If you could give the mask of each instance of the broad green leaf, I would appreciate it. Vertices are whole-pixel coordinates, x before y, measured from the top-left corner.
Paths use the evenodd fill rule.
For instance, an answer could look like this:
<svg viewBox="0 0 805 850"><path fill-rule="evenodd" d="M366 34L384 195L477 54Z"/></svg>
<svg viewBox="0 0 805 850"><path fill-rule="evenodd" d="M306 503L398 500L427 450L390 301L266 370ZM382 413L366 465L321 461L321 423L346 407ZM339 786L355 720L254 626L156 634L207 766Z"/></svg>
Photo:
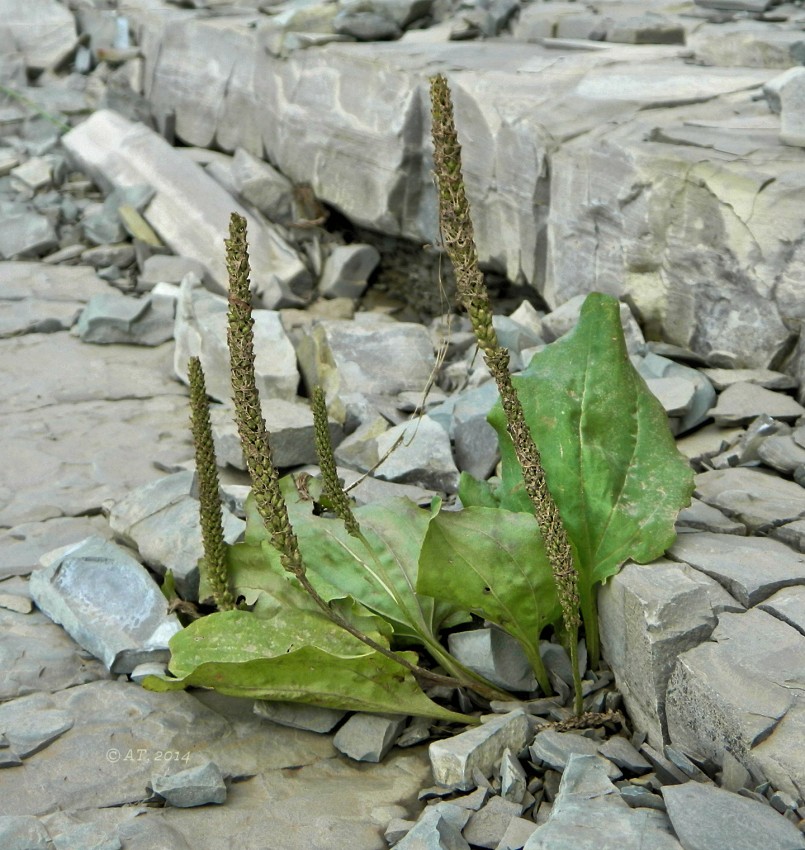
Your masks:
<svg viewBox="0 0 805 850"><path fill-rule="evenodd" d="M301 586L296 578L284 571L275 550L264 540L259 546L242 543L227 548L227 564L230 577L237 597L242 597L255 615L264 618L270 618L287 609L301 610L318 614L322 613L320 607ZM348 596L329 602L332 608L364 633L380 631L387 643L392 637L391 625Z"/></svg>
<svg viewBox="0 0 805 850"><path fill-rule="evenodd" d="M458 495L464 508L473 507L482 507L497 508L500 503L489 481L480 481L464 470L460 476L458 491Z"/></svg>
<svg viewBox="0 0 805 850"><path fill-rule="evenodd" d="M545 626L557 620L561 615L554 579L535 518L531 515L481 507L471 507L458 512L443 512L431 522L421 553L417 588L423 593L454 602L495 623L518 640L526 653L545 692L551 691L539 654L539 637Z"/></svg>
<svg viewBox="0 0 805 850"><path fill-rule="evenodd" d="M661 555L675 539L674 523L679 510L689 503L693 488L693 473L686 459L678 452L663 408L629 361L621 327L618 301L610 296L594 293L586 298L576 330L537 353L520 377L513 379L530 429L540 451L549 487L576 551L582 609L588 628L588 642L596 639L593 586L614 574L628 558L644 564ZM500 404L489 416L499 434L502 456L502 506L531 512Z"/></svg>
<svg viewBox="0 0 805 850"><path fill-rule="evenodd" d="M228 695L304 703L349 710L417 715L455 722L475 722L473 718L445 709L428 699L408 671L331 623L325 616L313 612L285 609L271 619L263 619L244 611L221 612L198 620L170 640L171 658L169 669L175 678L147 677L143 683L146 688L157 691L179 690L189 686L211 688ZM383 645L383 637L375 632L372 637ZM416 662L416 655L406 653L407 660Z"/></svg>
<svg viewBox="0 0 805 850"><path fill-rule="evenodd" d="M453 625L466 621L467 615L452 605L416 592L419 554L432 514L403 497L384 503L363 506L353 509L365 541L349 535L340 519L313 516L310 503L299 503L291 497L288 501L289 512L311 583L326 601L350 596L391 623L397 636L410 639L434 647L438 630L448 623ZM247 518L252 513L250 541L266 540L266 534L252 506L247 501ZM266 560L274 561L274 571L280 559L265 545L263 551ZM259 585L260 577L256 568L251 574L255 583ZM242 593L242 579L240 574L236 585Z"/></svg>

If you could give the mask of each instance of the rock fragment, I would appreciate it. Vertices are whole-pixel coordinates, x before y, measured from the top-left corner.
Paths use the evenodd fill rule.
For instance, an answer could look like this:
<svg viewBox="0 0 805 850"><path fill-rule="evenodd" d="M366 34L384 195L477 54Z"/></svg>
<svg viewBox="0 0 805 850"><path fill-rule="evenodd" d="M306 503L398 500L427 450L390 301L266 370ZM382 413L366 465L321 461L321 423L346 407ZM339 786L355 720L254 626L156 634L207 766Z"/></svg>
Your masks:
<svg viewBox="0 0 805 850"><path fill-rule="evenodd" d="M498 846L513 819L519 817L522 811L522 807L519 803L507 800L499 796L494 796L479 810L471 815L467 824L462 833L465 839L473 846L495 850Z"/></svg>
<svg viewBox="0 0 805 850"><path fill-rule="evenodd" d="M750 799L713 787L694 782L664 787L662 792L673 828L686 850L756 850L760 847L794 850L805 847L805 838L795 826L779 816L769 807Z"/></svg>
<svg viewBox="0 0 805 850"><path fill-rule="evenodd" d="M483 676L493 683L507 690L531 692L536 689L536 680L525 653L517 641L505 632L495 627L451 633L448 637L448 646L451 654L467 667Z"/></svg>
<svg viewBox="0 0 805 850"><path fill-rule="evenodd" d="M265 398L261 400L262 414L269 432L273 462L279 469L318 463L314 444L313 417L309 404L297 399L292 401L281 398ZM211 412L212 427L217 461L222 466L226 464L245 471L246 467L232 407L215 407ZM329 427L332 444L338 448L343 434L343 428L331 420Z"/></svg>
<svg viewBox="0 0 805 850"><path fill-rule="evenodd" d="M377 763L381 761L393 746L397 738L403 731L406 721L406 716L378 715L357 712L351 716L335 735L333 743L338 750L354 760Z"/></svg>
<svg viewBox="0 0 805 850"><path fill-rule="evenodd" d="M442 803L425 810L405 836L394 846L400 850L470 850L470 846L462 835L461 830L466 822L467 814L457 807Z"/></svg>
<svg viewBox="0 0 805 850"><path fill-rule="evenodd" d="M569 732L558 732L552 729L548 729L538 733L529 748L532 758L540 760L552 768L561 772L565 770L571 757L578 754L593 756L598 756L599 747L596 742L577 733ZM606 774L611 779L620 779L622 775L621 771L613 761L604 761Z"/></svg>
<svg viewBox="0 0 805 850"><path fill-rule="evenodd" d="M345 711L320 706L264 700L256 700L254 706L254 712L258 716L283 726L320 733L330 732L346 715Z"/></svg>
<svg viewBox="0 0 805 850"><path fill-rule="evenodd" d="M174 302L153 295L140 299L116 293L95 295L83 310L76 326L76 332L83 342L101 344L125 344L155 346L174 338Z"/></svg>
<svg viewBox="0 0 805 850"><path fill-rule="evenodd" d="M139 184L148 184L156 193L144 213L147 221L175 253L195 259L204 264L220 291L227 292L227 276L220 240L228 231L230 212L235 211L245 215L248 222L251 265L256 297L266 309L297 302L311 291L311 276L293 250L278 233L249 215L199 166L167 144L163 139L143 125L136 125L110 110L100 110L64 137L63 144L76 162L101 185L121 188ZM192 227L185 226L188 219L194 223Z"/></svg>
<svg viewBox="0 0 805 850"><path fill-rule="evenodd" d="M167 775L152 777L151 786L154 791L166 800L169 805L181 808L187 808L211 804L222 804L226 801L227 791L223 775L218 765L210 760L201 765Z"/></svg>
<svg viewBox="0 0 805 850"><path fill-rule="evenodd" d="M674 836L667 817L663 812L645 808L633 809L628 806L607 776L606 761L595 755L572 755L563 774L556 799L547 821L536 829L524 846L524 850L616 850L648 844L657 850L681 850L682 846ZM600 829L602 822L606 824L605 830Z"/></svg>
<svg viewBox="0 0 805 850"><path fill-rule="evenodd" d="M529 726L527 715L521 708L503 715L496 716L478 727L471 729L444 741L434 741L429 749L434 778L439 784L465 790L475 787L472 774L476 769L486 776L491 775L494 765L498 762L506 748L518 753L525 744Z"/></svg>
<svg viewBox="0 0 805 850"><path fill-rule="evenodd" d="M370 245L354 243L333 248L325 260L319 284L319 292L326 298L344 297L356 299L360 297L368 284L368 280L380 260L380 255L376 248Z"/></svg>
<svg viewBox="0 0 805 850"><path fill-rule="evenodd" d="M176 310L174 364L175 373L180 380L187 384L187 365L190 357L199 356L204 372L208 394L219 401L228 401L231 397L231 382L227 333L227 301L201 288L197 279L187 276L182 283ZM258 390L265 401L277 397L289 400L295 399L299 380L294 349L284 329L277 311L257 309L253 311L254 326L255 376Z"/></svg>
<svg viewBox="0 0 805 850"><path fill-rule="evenodd" d="M136 547L146 564L162 575L172 572L177 590L184 599L197 600L199 596L199 578L198 561L203 555L198 499L195 490L195 477L193 472L179 472L156 480L132 491L112 508L109 517L110 525L120 539ZM222 505L223 532L226 543L238 542L246 524Z"/></svg>
<svg viewBox="0 0 805 850"><path fill-rule="evenodd" d="M373 472L376 477L386 480L407 483L416 483L422 486L451 493L458 489L459 474L453 459L449 438L442 427L425 415L418 419L389 428L376 438L378 458L385 458Z"/></svg>
<svg viewBox="0 0 805 850"><path fill-rule="evenodd" d="M175 615L167 615L166 600L143 567L120 548L100 538L88 538L64 551L55 553L49 566L39 569L32 575L30 587L33 600L49 617L63 626L77 642L102 661L112 673L128 673L138 664L148 660L168 660L168 640L182 628Z"/></svg>

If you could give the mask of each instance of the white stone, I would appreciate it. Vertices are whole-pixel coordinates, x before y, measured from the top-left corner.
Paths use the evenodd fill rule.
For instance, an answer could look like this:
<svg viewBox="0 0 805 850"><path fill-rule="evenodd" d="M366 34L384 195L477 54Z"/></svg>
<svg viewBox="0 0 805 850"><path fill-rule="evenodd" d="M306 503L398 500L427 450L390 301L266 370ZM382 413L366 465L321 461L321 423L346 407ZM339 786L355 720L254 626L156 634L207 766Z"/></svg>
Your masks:
<svg viewBox="0 0 805 850"><path fill-rule="evenodd" d="M119 114L108 110L100 110L63 137L63 144L80 167L106 189L146 184L156 191L143 215L162 239L175 253L200 261L207 269L211 280L223 293L229 289L223 241L228 235L230 214L237 211L247 219L250 262L255 293L262 306L269 308L296 303L311 290L311 276L296 253L275 229L251 216L197 164L174 149L161 137L143 125L130 122Z"/></svg>
<svg viewBox="0 0 805 850"><path fill-rule="evenodd" d="M433 742L429 749L434 778L438 784L470 791L474 786L473 771L478 768L486 777L490 776L494 767L500 760L506 748L518 753L526 743L529 727L528 717L521 708L506 714L495 716L479 726L472 728L449 739Z"/></svg>
<svg viewBox="0 0 805 850"><path fill-rule="evenodd" d="M800 147L805 147L805 124L803 120L803 109L805 109L805 69L799 68L797 73L791 74L779 89L781 123L780 140L785 144Z"/></svg>
<svg viewBox="0 0 805 850"><path fill-rule="evenodd" d="M231 397L231 383L229 357L227 342L227 301L199 287L198 282L191 274L183 280L176 313L174 365L175 373L183 383L188 383L187 372L188 362L191 357L198 356L205 374L206 387L209 395L220 401L228 401ZM295 399L299 380L294 349L284 329L278 311L255 309L253 313L253 325L256 383L262 399L282 398L290 401Z"/></svg>

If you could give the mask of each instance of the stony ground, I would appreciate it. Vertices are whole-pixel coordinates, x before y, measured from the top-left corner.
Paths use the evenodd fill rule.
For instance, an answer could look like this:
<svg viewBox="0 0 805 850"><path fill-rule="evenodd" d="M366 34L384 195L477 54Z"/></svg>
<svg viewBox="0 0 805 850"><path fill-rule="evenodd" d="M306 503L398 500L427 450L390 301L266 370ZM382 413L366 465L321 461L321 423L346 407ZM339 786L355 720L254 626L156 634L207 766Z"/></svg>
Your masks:
<svg viewBox="0 0 805 850"><path fill-rule="evenodd" d="M415 26L407 18L373 56L385 69L376 74L362 45L335 45L300 60L300 45L344 37L379 39L383 14L349 11L311 35L290 6L260 26L261 61L295 90L296 149L275 138L276 122L255 126L243 70L256 62L254 8L232 15L133 2L129 19L108 8L72 13L54 0L28 21L17 4L7 10L13 45L0 52L0 76L13 90L1 107L0 168L0 455L0 848L138 848L269 848L508 848L778 850L804 848L805 757L802 688L805 664L805 425L798 349L782 372L741 366L777 366L793 346L800 306L796 207L802 166L801 70L780 81L779 72L800 60L798 5L676 12L637 17L629 3L607 12L559 4L497 4L482 14L435 7ZM131 655L113 652L117 628L146 598L122 581L107 598L90 586L94 615L69 624L49 580L65 556L52 551L93 537L87 560L152 584L170 569L184 598L195 599L199 545L187 423L186 358L198 353L207 373L231 539L241 533L245 475L227 404L222 237L232 208L248 214L258 299L257 319L258 377L279 465L315 473L306 387L326 385L338 460L349 482L375 466L402 434L406 442L353 491L362 502L403 494L425 505L435 491L454 493L460 470L486 479L500 458L485 416L496 396L464 323L406 321L439 311L450 285L437 252L397 238L432 239L429 191L399 192L424 180L421 104L406 99L427 73L453 64L468 135L469 188L481 203L481 252L495 269L532 282L555 309L544 315L540 297L500 304L496 328L518 368L578 318L577 272L594 255L596 273L578 287L610 286L614 263L605 239L628 245L633 288L621 314L632 361L664 406L679 445L697 470L697 499L680 517L677 542L657 564L626 566L601 594L602 639L609 668L586 673L586 709L606 715L587 728L566 727L569 665L555 644L544 645L558 698L547 700L521 683L523 702L483 706L492 716L479 730L427 746L428 723L295 712L201 692L158 695L139 686ZM518 80L501 71L536 58L550 97L561 100L553 141L533 127ZM491 631L477 630L465 661L509 671L523 661ZM317 81L339 68L338 107L330 109L293 81L303 64ZM389 120L367 119L362 100L347 95L357 79L387 86L367 95ZM495 117L476 107L493 66L503 111ZM486 187L474 166L480 150L493 151L500 185ZM689 203L662 233L655 231L668 198ZM664 307L652 301L657 268L676 294ZM696 290L701 256L752 265L751 274L712 262ZM328 166L332 138L349 154L349 169ZM686 33L697 60L736 68L687 66ZM552 248L594 230L575 253ZM690 347L645 342L644 329ZM266 146L287 177L257 158ZM515 180L506 169L513 149L522 152ZM179 626L155 591L157 616ZM162 662L166 651L138 646L144 658ZM578 181L586 181L591 203L578 205ZM606 206L627 212L615 223L600 214ZM437 367L435 348L446 337L446 361ZM413 439L407 419L425 407ZM502 37L464 46L454 43L481 35ZM203 85L183 67L211 72ZM171 146L173 132L199 148ZM303 183L314 178L329 207ZM703 149L715 165L693 167ZM28 37L48 20L49 37ZM544 240L552 243L542 280ZM545 151L521 147L536 136ZM626 94L612 100L612 79Z"/></svg>

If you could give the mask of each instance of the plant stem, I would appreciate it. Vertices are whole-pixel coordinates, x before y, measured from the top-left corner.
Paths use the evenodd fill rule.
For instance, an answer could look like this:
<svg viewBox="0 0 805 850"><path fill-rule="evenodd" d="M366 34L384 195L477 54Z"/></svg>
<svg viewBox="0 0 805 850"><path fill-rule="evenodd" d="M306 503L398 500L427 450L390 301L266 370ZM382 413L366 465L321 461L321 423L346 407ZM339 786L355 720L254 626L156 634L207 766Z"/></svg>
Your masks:
<svg viewBox="0 0 805 850"><path fill-rule="evenodd" d="M600 635L597 612L597 586L593 586L585 593L581 594L581 610L585 627L585 636L588 653L590 669L598 670L600 660Z"/></svg>
<svg viewBox="0 0 805 850"><path fill-rule="evenodd" d="M532 644L520 643L530 663L538 683L544 694L552 693L552 689L547 671L539 651L539 647Z"/></svg>
<svg viewBox="0 0 805 850"><path fill-rule="evenodd" d="M579 670L578 649L578 629L575 634L571 635L570 652L570 660L572 671L574 686L574 712L577 717L581 716L583 712L583 703L581 679L581 675Z"/></svg>
<svg viewBox="0 0 805 850"><path fill-rule="evenodd" d="M491 306L484 278L479 266L472 222L462 174L461 149L457 136L449 87L443 74L431 78L432 128L435 170L439 195L440 227L445 248L454 268L459 296L469 316L485 361L497 384L511 439L522 470L526 491L532 503L557 586L565 630L577 642L580 622L579 614L578 579L572 548L555 502L548 489L539 452L526 422L522 406L509 374L509 352L499 344L493 324Z"/></svg>

